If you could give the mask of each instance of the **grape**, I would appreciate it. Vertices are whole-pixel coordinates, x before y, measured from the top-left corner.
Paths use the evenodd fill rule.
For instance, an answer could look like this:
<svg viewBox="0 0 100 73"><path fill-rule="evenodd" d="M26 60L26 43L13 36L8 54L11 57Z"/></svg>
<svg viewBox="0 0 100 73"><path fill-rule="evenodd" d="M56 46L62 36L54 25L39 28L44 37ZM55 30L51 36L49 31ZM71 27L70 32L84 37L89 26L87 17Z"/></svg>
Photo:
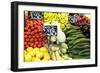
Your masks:
<svg viewBox="0 0 100 73"><path fill-rule="evenodd" d="M54 21L58 21L60 24L60 28L63 29L67 26L68 20L68 13L64 13L58 12L60 13L54 12L44 12L44 20L45 22L49 22L51 25Z"/></svg>

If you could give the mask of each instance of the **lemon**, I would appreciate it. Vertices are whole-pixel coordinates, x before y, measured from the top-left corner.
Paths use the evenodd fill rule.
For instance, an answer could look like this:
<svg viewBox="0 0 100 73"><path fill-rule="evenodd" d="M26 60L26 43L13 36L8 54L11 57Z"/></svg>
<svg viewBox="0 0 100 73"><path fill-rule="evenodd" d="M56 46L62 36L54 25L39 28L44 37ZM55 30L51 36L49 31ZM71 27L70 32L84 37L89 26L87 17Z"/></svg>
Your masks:
<svg viewBox="0 0 100 73"><path fill-rule="evenodd" d="M30 51L28 54L32 55L30 56L35 56L35 54L36 54L34 50Z"/></svg>
<svg viewBox="0 0 100 73"><path fill-rule="evenodd" d="M32 47L28 47L27 50L27 52L29 52L33 50L33 48Z"/></svg>
<svg viewBox="0 0 100 73"><path fill-rule="evenodd" d="M48 52L48 49L44 47L41 47L40 50L42 52Z"/></svg>
<svg viewBox="0 0 100 73"><path fill-rule="evenodd" d="M50 55L47 53L44 54L44 59L50 60Z"/></svg>
<svg viewBox="0 0 100 73"><path fill-rule="evenodd" d="M40 50L40 48L34 48L35 53L39 52Z"/></svg>
<svg viewBox="0 0 100 73"><path fill-rule="evenodd" d="M37 58L42 58L43 57L43 53L41 52L37 52L36 55Z"/></svg>
<svg viewBox="0 0 100 73"><path fill-rule="evenodd" d="M26 49L25 51L24 49L24 55L28 54L27 53Z"/></svg>
<svg viewBox="0 0 100 73"><path fill-rule="evenodd" d="M45 57L41 60L44 61L49 61L50 59L50 57Z"/></svg>
<svg viewBox="0 0 100 73"><path fill-rule="evenodd" d="M34 61L38 61L37 62L42 60L38 59L40 58L35 58Z"/></svg>
<svg viewBox="0 0 100 73"><path fill-rule="evenodd" d="M25 62L27 62L31 61L31 57L32 59L31 55L27 54L26 54L24 58Z"/></svg>
<svg viewBox="0 0 100 73"><path fill-rule="evenodd" d="M45 57L42 61L48 61Z"/></svg>
<svg viewBox="0 0 100 73"><path fill-rule="evenodd" d="M32 57L32 61L34 61L36 57Z"/></svg>

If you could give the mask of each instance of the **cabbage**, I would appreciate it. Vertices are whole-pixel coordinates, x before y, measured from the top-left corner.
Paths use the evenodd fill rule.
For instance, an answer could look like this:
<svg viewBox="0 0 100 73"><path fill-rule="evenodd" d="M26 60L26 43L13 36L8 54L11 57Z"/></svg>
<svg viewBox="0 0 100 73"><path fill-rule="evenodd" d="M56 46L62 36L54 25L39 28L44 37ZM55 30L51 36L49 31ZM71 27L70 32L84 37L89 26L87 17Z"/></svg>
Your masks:
<svg viewBox="0 0 100 73"><path fill-rule="evenodd" d="M65 32L59 31L57 36L57 40L60 42L65 42L66 41L66 37L64 33Z"/></svg>

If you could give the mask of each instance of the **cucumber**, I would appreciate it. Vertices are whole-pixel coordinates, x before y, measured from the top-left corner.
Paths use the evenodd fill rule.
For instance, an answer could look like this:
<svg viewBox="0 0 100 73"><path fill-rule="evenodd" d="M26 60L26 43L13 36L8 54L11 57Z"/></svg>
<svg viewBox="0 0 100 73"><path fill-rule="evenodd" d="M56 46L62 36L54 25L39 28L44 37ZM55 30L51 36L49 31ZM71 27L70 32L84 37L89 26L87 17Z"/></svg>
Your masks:
<svg viewBox="0 0 100 73"><path fill-rule="evenodd" d="M74 35L71 37L67 39L69 39L73 38L73 39L69 41L69 44L77 40L78 39L84 38L84 35L80 34L76 35L78 36Z"/></svg>
<svg viewBox="0 0 100 73"><path fill-rule="evenodd" d="M87 56L81 56L77 55L79 56L74 56L71 58L76 59L89 59L91 57L86 55Z"/></svg>
<svg viewBox="0 0 100 73"><path fill-rule="evenodd" d="M74 33L78 31L73 29L68 31L67 30L66 35L67 35L71 33Z"/></svg>
<svg viewBox="0 0 100 73"><path fill-rule="evenodd" d="M79 43L74 46L70 46L69 49L74 48L78 48L76 49L80 48L78 49L86 47L90 47L89 44L90 43L81 43L83 44Z"/></svg>
<svg viewBox="0 0 100 73"><path fill-rule="evenodd" d="M80 27L76 26L71 25L73 26L70 27L76 30L80 30Z"/></svg>
<svg viewBox="0 0 100 73"><path fill-rule="evenodd" d="M70 43L68 43L68 45L72 45L75 46L76 44L84 42L85 44L85 42L89 42L91 40L84 38L80 38L82 39L77 39L77 40Z"/></svg>
<svg viewBox="0 0 100 73"><path fill-rule="evenodd" d="M87 52L90 52L90 49L85 49L81 51L80 50L80 54L83 54Z"/></svg>
<svg viewBox="0 0 100 73"><path fill-rule="evenodd" d="M86 56L90 55L90 52L86 52L82 54L78 54L81 56Z"/></svg>
<svg viewBox="0 0 100 73"><path fill-rule="evenodd" d="M91 48L90 47L89 45L82 45L84 46L79 47L81 46L72 47L73 49L77 49L82 50L87 48Z"/></svg>
<svg viewBox="0 0 100 73"><path fill-rule="evenodd" d="M90 51L89 50L86 52L82 53L81 54L79 50L75 49L71 49L69 53L69 56L75 59L79 59L77 58L82 59L86 59L90 57Z"/></svg>
<svg viewBox="0 0 100 73"><path fill-rule="evenodd" d="M78 34L74 35L67 37L67 41L73 41L73 40L85 37L83 34Z"/></svg>
<svg viewBox="0 0 100 73"><path fill-rule="evenodd" d="M68 28L66 28L64 32L65 32L66 36L66 43L68 44L68 48L69 48L67 52L67 54L70 54L68 55L74 59L89 59L90 57L90 39L86 38L86 35L85 37L80 29L80 27L72 25Z"/></svg>

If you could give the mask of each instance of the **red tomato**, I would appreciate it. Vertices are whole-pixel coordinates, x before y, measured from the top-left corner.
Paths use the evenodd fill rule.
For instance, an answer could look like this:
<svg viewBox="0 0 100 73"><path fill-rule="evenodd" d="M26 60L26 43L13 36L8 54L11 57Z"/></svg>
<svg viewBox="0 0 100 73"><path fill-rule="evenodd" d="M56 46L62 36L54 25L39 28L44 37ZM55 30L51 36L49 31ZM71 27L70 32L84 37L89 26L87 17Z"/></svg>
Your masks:
<svg viewBox="0 0 100 73"><path fill-rule="evenodd" d="M27 37L27 35L24 35L25 40Z"/></svg>
<svg viewBox="0 0 100 73"><path fill-rule="evenodd" d="M27 35L26 31L25 33L24 31L24 35Z"/></svg>
<svg viewBox="0 0 100 73"><path fill-rule="evenodd" d="M34 39L35 37L33 34L32 38Z"/></svg>
<svg viewBox="0 0 100 73"><path fill-rule="evenodd" d="M33 47L36 48L37 47L34 43Z"/></svg>
<svg viewBox="0 0 100 73"><path fill-rule="evenodd" d="M31 32L31 29L28 29L28 32Z"/></svg>
<svg viewBox="0 0 100 73"><path fill-rule="evenodd" d="M29 40L29 38L27 38L26 41L27 43Z"/></svg>
<svg viewBox="0 0 100 73"><path fill-rule="evenodd" d="M30 40L32 36L30 35L28 37Z"/></svg>
<svg viewBox="0 0 100 73"><path fill-rule="evenodd" d="M34 41L37 42L38 41L35 37Z"/></svg>
<svg viewBox="0 0 100 73"><path fill-rule="evenodd" d="M24 42L24 45L27 45L27 42Z"/></svg>
<svg viewBox="0 0 100 73"><path fill-rule="evenodd" d="M39 42L43 40L41 38L37 39L39 40Z"/></svg>
<svg viewBox="0 0 100 73"><path fill-rule="evenodd" d="M28 45L32 44L30 43L32 42L28 42Z"/></svg>
<svg viewBox="0 0 100 73"><path fill-rule="evenodd" d="M33 43L31 43L30 46L33 47Z"/></svg>
<svg viewBox="0 0 100 73"><path fill-rule="evenodd" d="M28 27L25 27L25 31L28 31Z"/></svg>
<svg viewBox="0 0 100 73"><path fill-rule="evenodd" d="M34 27L32 25L31 30L34 30Z"/></svg>
<svg viewBox="0 0 100 73"><path fill-rule="evenodd" d="M29 33L32 35L34 35L34 31L33 31Z"/></svg>
<svg viewBox="0 0 100 73"><path fill-rule="evenodd" d="M26 45L26 48L30 47L28 46L30 45Z"/></svg>
<svg viewBox="0 0 100 73"><path fill-rule="evenodd" d="M33 38L32 39L31 37L30 42L33 42Z"/></svg>
<svg viewBox="0 0 100 73"><path fill-rule="evenodd" d="M37 40L35 43L37 46L39 44Z"/></svg>
<svg viewBox="0 0 100 73"><path fill-rule="evenodd" d="M41 46L41 44L38 44L37 47L40 48Z"/></svg>
<svg viewBox="0 0 100 73"><path fill-rule="evenodd" d="M34 19L33 24L36 25L37 23L36 19L35 21Z"/></svg>
<svg viewBox="0 0 100 73"><path fill-rule="evenodd" d="M31 34L29 33L31 32L26 32L27 35Z"/></svg>

